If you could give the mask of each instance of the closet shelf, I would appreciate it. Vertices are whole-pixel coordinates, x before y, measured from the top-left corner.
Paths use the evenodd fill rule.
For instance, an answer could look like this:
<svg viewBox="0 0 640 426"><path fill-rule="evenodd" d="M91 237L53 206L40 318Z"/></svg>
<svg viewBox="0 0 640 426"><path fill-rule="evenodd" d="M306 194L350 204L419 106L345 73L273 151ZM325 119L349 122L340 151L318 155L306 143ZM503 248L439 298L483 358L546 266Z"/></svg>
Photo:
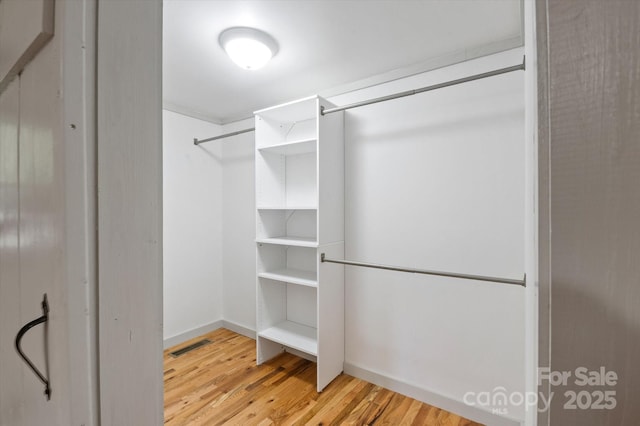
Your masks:
<svg viewBox="0 0 640 426"><path fill-rule="evenodd" d="M314 272L305 271L294 269L285 268L271 271L262 272L258 273L258 277L294 284L312 287L317 287L317 274Z"/></svg>
<svg viewBox="0 0 640 426"><path fill-rule="evenodd" d="M258 148L259 152L283 155L297 155L311 153L315 153L317 150L317 141L314 137L309 139L305 139L282 143L274 145Z"/></svg>
<svg viewBox="0 0 640 426"><path fill-rule="evenodd" d="M254 113L258 119L266 119L282 123L293 123L302 121L317 117L318 111L317 101L318 97L314 95L295 101L293 101L256 111Z"/></svg>
<svg viewBox="0 0 640 426"><path fill-rule="evenodd" d="M314 238L298 237L284 236L280 236L282 237L262 238L256 239L256 242L259 243L281 245L290 246L318 248L318 241Z"/></svg>
<svg viewBox="0 0 640 426"><path fill-rule="evenodd" d="M265 338L311 355L317 356L317 340L316 335L317 329L289 321L284 321L259 333L258 336Z"/></svg>
<svg viewBox="0 0 640 426"><path fill-rule="evenodd" d="M289 206L259 206L258 205L257 210L317 210L317 206L293 205Z"/></svg>

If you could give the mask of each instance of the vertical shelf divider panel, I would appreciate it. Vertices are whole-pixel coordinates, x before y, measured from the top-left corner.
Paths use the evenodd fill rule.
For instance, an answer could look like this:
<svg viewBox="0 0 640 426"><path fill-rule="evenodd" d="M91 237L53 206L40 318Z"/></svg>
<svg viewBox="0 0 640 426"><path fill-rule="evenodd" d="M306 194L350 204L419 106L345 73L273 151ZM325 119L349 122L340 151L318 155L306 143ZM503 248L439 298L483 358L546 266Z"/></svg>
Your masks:
<svg viewBox="0 0 640 426"><path fill-rule="evenodd" d="M322 144L318 153L318 211L318 337L317 388L322 389L343 371L344 357L344 265L319 262L320 254L324 252L329 258L344 259L344 113L333 114L320 117L318 124L318 138ZM335 106L320 97L319 102L321 107L330 108Z"/></svg>
<svg viewBox="0 0 640 426"><path fill-rule="evenodd" d="M342 257L344 253L344 171L343 112L321 117L320 107L329 108L335 106L317 95L256 112L256 169L257 317L257 364L262 363L284 351L289 351L317 362L317 391L321 390L342 372L344 360L344 266L336 264L320 264L320 255L324 252L333 257Z"/></svg>

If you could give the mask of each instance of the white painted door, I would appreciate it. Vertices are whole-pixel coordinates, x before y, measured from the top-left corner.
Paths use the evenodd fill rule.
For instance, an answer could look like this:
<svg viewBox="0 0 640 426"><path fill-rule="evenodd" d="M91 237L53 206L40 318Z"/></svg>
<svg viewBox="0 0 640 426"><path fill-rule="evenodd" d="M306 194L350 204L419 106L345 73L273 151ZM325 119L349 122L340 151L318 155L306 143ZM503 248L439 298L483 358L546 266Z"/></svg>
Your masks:
<svg viewBox="0 0 640 426"><path fill-rule="evenodd" d="M12 339L20 326L21 320L19 302L20 301L18 239L19 202L18 189L18 144L19 86L17 82L7 88L0 96L0 294L0 426L10 425L23 416L22 395L24 391L21 366L14 349Z"/></svg>
<svg viewBox="0 0 640 426"><path fill-rule="evenodd" d="M64 122L71 117L66 97L78 92L72 85L64 86L69 72L62 65L72 67L73 49L65 44L65 31L53 36L54 1L50 0L0 0L0 426L95 424L93 420L95 390L91 342L93 338L91 292L95 279L91 279L91 247L95 242L87 231L92 209L86 202L87 190L80 196L69 178L81 170L87 173L86 156L76 154L87 149L83 143L71 144L75 139L67 128L79 131L83 120L68 126ZM50 309L48 321L31 329L23 338L22 347L38 369L50 380L51 398L45 397L43 384L19 357L14 347L14 338L23 325L42 315L41 302L46 293ZM61 23L82 5L67 7L61 1L56 6L55 14ZM81 21L69 29L81 27ZM83 242L76 244L79 237Z"/></svg>

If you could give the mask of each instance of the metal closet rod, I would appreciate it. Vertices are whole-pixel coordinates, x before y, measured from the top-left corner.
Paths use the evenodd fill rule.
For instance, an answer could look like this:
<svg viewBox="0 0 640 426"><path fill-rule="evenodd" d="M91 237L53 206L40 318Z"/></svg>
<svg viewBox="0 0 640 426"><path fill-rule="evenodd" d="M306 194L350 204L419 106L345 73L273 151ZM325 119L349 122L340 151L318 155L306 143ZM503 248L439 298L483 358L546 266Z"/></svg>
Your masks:
<svg viewBox="0 0 640 426"><path fill-rule="evenodd" d="M327 259L324 252L321 255L321 262L342 264L346 265L364 267L396 271L422 274L458 278L491 282L521 286L526 288L526 273L522 280L514 279L494 277L466 274L454 273L448 272L427 270L411 268L385 265L344 260Z"/></svg>
<svg viewBox="0 0 640 426"><path fill-rule="evenodd" d="M241 134L250 132L255 131L255 128L247 128L249 129L245 129L225 134L220 135L205 139L200 140L196 138L194 138L193 143L194 141L194 145L199 145L199 144L207 142L225 138Z"/></svg>
<svg viewBox="0 0 640 426"><path fill-rule="evenodd" d="M523 60L521 64L516 65L474 75L433 85L368 100L354 103L343 106L331 108L327 108L321 107L320 115L325 115L336 112L386 101L418 94L481 79L520 70L525 70L525 65L526 57L523 56ZM237 135L250 132L255 131L255 128L241 130L201 140L194 138L194 145Z"/></svg>
<svg viewBox="0 0 640 426"><path fill-rule="evenodd" d="M520 70L525 70L525 58L523 55L523 60L521 64L516 65L474 75L433 85L381 97L332 108L327 108L321 107L320 115L323 115L377 103L418 94L460 84L485 78Z"/></svg>

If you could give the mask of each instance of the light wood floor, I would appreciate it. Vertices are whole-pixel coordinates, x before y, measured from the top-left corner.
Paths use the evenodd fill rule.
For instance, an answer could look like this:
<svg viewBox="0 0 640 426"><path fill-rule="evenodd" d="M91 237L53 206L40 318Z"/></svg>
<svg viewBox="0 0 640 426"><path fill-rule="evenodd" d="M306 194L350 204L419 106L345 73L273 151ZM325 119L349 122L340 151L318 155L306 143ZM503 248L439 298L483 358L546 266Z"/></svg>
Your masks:
<svg viewBox="0 0 640 426"><path fill-rule="evenodd" d="M255 365L255 341L225 329L220 329L164 351L165 425L342 425L431 425L464 426L477 424L466 419L347 375L339 375L321 394L315 391L316 364L290 354L285 353L260 366ZM211 339L213 343L188 352L175 359L168 354L203 338Z"/></svg>

